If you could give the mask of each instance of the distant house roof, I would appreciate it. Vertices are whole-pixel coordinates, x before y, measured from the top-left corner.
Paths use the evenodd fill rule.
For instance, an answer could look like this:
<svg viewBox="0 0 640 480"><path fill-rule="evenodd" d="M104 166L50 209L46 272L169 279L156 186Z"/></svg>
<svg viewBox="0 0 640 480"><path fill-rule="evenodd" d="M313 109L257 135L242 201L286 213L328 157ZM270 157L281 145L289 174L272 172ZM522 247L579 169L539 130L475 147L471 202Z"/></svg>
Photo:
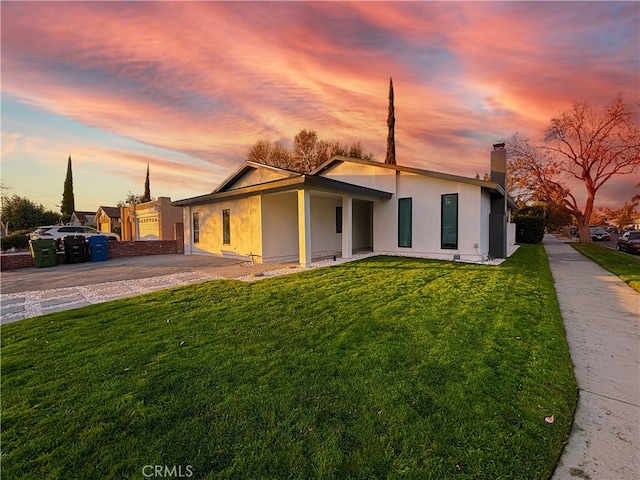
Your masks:
<svg viewBox="0 0 640 480"><path fill-rule="evenodd" d="M98 211L103 210L104 214L111 218L120 218L121 216L119 207L100 206L98 210Z"/></svg>
<svg viewBox="0 0 640 480"><path fill-rule="evenodd" d="M87 221L87 217L94 217L96 213L97 212L81 211L74 211L73 213L79 221Z"/></svg>

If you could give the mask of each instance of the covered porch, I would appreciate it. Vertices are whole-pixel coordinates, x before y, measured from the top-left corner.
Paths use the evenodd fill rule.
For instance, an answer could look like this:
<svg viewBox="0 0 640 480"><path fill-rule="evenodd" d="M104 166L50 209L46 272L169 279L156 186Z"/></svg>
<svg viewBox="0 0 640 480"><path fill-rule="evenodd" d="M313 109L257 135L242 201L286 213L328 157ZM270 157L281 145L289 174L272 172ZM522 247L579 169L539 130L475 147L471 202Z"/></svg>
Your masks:
<svg viewBox="0 0 640 480"><path fill-rule="evenodd" d="M296 260L303 266L309 266L313 260L335 256L345 258L351 258L355 252L372 251L374 246L373 229L373 212L375 203L392 198L389 193L332 181L324 182L320 185L310 185L306 182L298 189L262 195L262 255L265 262Z"/></svg>

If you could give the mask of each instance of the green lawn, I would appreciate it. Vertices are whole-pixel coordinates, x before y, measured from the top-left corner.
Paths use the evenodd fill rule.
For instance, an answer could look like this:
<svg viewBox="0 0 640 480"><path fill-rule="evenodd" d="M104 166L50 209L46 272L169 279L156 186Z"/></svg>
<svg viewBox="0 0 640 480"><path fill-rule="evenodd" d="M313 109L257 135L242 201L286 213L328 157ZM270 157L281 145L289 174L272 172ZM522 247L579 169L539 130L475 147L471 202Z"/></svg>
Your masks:
<svg viewBox="0 0 640 480"><path fill-rule="evenodd" d="M583 243L571 242L572 247L607 270L608 270L630 285L635 290L640 291L640 257L617 251L592 243Z"/></svg>
<svg viewBox="0 0 640 480"><path fill-rule="evenodd" d="M523 245L510 260L497 267L427 260L381 257L254 282L219 281L189 286L21 321L2 328L2 474L5 479L143 478L144 465L176 467L196 478L282 479L286 478L547 479L553 470L571 426L576 400L576 386L544 247Z"/></svg>

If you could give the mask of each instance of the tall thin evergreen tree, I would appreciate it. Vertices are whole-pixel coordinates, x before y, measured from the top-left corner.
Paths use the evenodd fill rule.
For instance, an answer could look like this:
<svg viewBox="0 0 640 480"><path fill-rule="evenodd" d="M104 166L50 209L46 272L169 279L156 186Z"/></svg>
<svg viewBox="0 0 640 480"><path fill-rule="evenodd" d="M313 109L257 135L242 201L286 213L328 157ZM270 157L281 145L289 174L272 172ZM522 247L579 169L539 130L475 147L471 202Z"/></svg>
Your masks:
<svg viewBox="0 0 640 480"><path fill-rule="evenodd" d="M394 97L392 78L390 78L389 97L389 103L388 118L387 123L388 127L387 150L386 154L385 163L390 164L396 164L395 139L395 132Z"/></svg>
<svg viewBox="0 0 640 480"><path fill-rule="evenodd" d="M70 217L75 209L75 204L73 188L72 165L71 156L68 157L68 162L66 178L64 184L64 188L61 207L61 212L65 218L67 216Z"/></svg>
<svg viewBox="0 0 640 480"><path fill-rule="evenodd" d="M141 201L141 203L143 203L151 201L150 187L149 176L149 164L148 162L147 167L145 185L143 198L142 196Z"/></svg>

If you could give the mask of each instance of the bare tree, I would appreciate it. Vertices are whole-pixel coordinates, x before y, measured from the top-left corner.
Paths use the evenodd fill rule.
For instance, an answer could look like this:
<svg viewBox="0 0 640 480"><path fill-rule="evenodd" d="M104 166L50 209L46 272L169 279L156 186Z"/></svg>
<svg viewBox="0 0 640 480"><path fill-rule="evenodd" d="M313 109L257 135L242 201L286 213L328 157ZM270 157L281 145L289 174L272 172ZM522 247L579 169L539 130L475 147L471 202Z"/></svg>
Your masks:
<svg viewBox="0 0 640 480"><path fill-rule="evenodd" d="M293 151L289 151L286 147L263 140L258 141L252 146L247 155L247 160L304 173L309 173L317 167L335 156L340 155L375 161L375 156L370 153L365 153L361 143L357 142L349 146L334 142L319 140L316 131L304 129L295 136Z"/></svg>
<svg viewBox="0 0 640 480"><path fill-rule="evenodd" d="M317 133L315 131L303 129L296 136L294 140L294 148L293 153L296 170L305 173L309 173L316 164L317 152L316 148L318 141Z"/></svg>
<svg viewBox="0 0 640 480"><path fill-rule="evenodd" d="M273 143L263 140L259 140L250 150L247 155L247 160L272 166L287 169L292 167L292 154L285 147L277 143Z"/></svg>
<svg viewBox="0 0 640 480"><path fill-rule="evenodd" d="M599 113L588 102L576 102L572 109L552 119L543 139L543 144L537 145L515 134L509 143L509 164L510 190L515 196L525 199L542 201L555 208L573 215L579 226L580 242L591 242L589 227L598 190L614 175L632 174L640 168L640 134L636 121L637 105L627 105L620 94ZM585 205L580 205L567 180L575 179L583 183L586 193Z"/></svg>

